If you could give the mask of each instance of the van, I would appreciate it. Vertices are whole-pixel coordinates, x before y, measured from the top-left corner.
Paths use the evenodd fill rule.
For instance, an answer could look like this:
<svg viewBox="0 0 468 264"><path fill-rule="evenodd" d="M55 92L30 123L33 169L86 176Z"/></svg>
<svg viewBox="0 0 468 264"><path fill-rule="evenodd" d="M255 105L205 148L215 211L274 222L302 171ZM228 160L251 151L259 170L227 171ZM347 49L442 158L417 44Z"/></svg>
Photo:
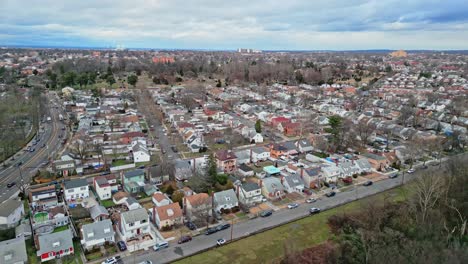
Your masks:
<svg viewBox="0 0 468 264"><path fill-rule="evenodd" d="M161 249L168 248L169 246L168 242L164 241L163 242L159 242L152 248L156 251L160 250Z"/></svg>

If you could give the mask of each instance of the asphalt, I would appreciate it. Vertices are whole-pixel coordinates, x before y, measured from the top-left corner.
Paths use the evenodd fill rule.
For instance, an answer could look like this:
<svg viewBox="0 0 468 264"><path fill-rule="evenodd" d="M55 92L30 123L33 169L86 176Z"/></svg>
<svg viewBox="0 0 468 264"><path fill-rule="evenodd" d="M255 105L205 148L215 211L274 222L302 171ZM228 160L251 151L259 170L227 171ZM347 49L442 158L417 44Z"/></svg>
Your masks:
<svg viewBox="0 0 468 264"><path fill-rule="evenodd" d="M59 106L57 109L55 106L58 99L55 94L51 93L47 95L49 110L49 115L52 120L41 124L45 129L40 130L40 141L34 146L35 150L34 152L28 152L23 149L14 155L15 159L6 162L10 165L7 167L2 167L0 170L0 203L1 203L15 196L19 193L19 189L22 185L21 183L23 179L24 187L29 183L32 177L37 171L46 167L42 163L49 161L49 157L53 157L61 147L61 138L58 138L61 134L65 136L65 131L60 130L65 126L59 119L59 114L64 114L63 109ZM13 182L17 184L9 189L6 185ZM27 146L32 146L32 142L29 142ZM46 147L42 147L44 143Z"/></svg>
<svg viewBox="0 0 468 264"><path fill-rule="evenodd" d="M411 174L405 173L394 179L386 179L379 181L368 187L360 185L353 188L345 192L339 192L333 197L329 198L323 197L313 204L301 204L298 208L292 209L284 209L274 212L272 216L265 218L258 218L236 224L229 229L210 235L202 235L194 237L192 241L184 244L179 245L173 242L169 248L157 252L150 250L123 259L123 263L139 263L146 260L150 260L154 263L168 263L176 260L182 257L194 254L212 248L216 246L216 240L223 238L229 242L231 238L231 228L233 228L232 233L232 238L237 239L249 236L251 234L277 226L306 216L311 217L315 216L309 216L309 208L314 207L318 207L323 211L349 202L373 195L398 186L404 184L413 179L418 175L424 172L441 170L441 167L437 166L430 166L426 169L417 169L415 173Z"/></svg>

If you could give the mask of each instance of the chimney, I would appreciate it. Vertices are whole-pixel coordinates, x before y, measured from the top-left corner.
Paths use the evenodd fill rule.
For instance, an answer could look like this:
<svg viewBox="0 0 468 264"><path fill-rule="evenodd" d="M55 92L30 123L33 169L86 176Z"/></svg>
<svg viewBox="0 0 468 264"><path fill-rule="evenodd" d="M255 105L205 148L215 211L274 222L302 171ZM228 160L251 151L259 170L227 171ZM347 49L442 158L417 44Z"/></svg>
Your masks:
<svg viewBox="0 0 468 264"><path fill-rule="evenodd" d="M153 206L152 215L153 224L156 224L156 219L155 221L156 217L156 206L155 205Z"/></svg>
<svg viewBox="0 0 468 264"><path fill-rule="evenodd" d="M186 198L184 194L183 201L183 207L184 215L186 215L187 214L186 209Z"/></svg>
<svg viewBox="0 0 468 264"><path fill-rule="evenodd" d="M253 152L251 147L250 152L250 163L252 163L252 152Z"/></svg>
<svg viewBox="0 0 468 264"><path fill-rule="evenodd" d="M303 179L303 175L304 169L305 168L301 167L301 171L300 175L301 179Z"/></svg>
<svg viewBox="0 0 468 264"><path fill-rule="evenodd" d="M263 182L261 179L259 182L259 187L262 188Z"/></svg>
<svg viewBox="0 0 468 264"><path fill-rule="evenodd" d="M236 195L239 200L239 193L240 187L238 184L236 187Z"/></svg>
<svg viewBox="0 0 468 264"><path fill-rule="evenodd" d="M281 179L281 184L283 184L284 180L284 176L282 176Z"/></svg>

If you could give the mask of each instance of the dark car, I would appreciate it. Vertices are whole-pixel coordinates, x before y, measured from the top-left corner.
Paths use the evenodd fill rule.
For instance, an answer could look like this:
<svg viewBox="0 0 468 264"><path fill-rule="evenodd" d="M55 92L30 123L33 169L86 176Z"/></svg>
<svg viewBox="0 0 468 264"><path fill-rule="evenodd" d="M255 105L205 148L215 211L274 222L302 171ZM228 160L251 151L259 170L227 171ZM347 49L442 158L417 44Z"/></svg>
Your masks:
<svg viewBox="0 0 468 264"><path fill-rule="evenodd" d="M192 229L192 231L197 229L196 225L192 222L187 222L186 225L191 231Z"/></svg>
<svg viewBox="0 0 468 264"><path fill-rule="evenodd" d="M271 216L273 212L270 210L266 210L268 211L262 211L260 214L261 217L266 217Z"/></svg>
<svg viewBox="0 0 468 264"><path fill-rule="evenodd" d="M120 251L124 251L127 250L126 244L122 241L118 241L117 244L118 247Z"/></svg>
<svg viewBox="0 0 468 264"><path fill-rule="evenodd" d="M332 191L333 192L329 192L325 194L325 196L330 197L332 197L336 195L336 192Z"/></svg>
<svg viewBox="0 0 468 264"><path fill-rule="evenodd" d="M180 244L188 242L192 240L192 237L187 235L188 236L184 236L180 237L179 241L178 239L178 244Z"/></svg>
<svg viewBox="0 0 468 264"><path fill-rule="evenodd" d="M219 231L224 230L230 228L231 225L228 223L226 224L219 225L215 228Z"/></svg>
<svg viewBox="0 0 468 264"><path fill-rule="evenodd" d="M374 183L371 181L367 181L362 185L366 186L370 186Z"/></svg>
<svg viewBox="0 0 468 264"><path fill-rule="evenodd" d="M16 183L14 182L10 182L12 183L8 183L7 186L9 188L10 188L16 185Z"/></svg>
<svg viewBox="0 0 468 264"><path fill-rule="evenodd" d="M211 228L209 228L206 230L205 235L209 235L217 232L219 230L215 227Z"/></svg>

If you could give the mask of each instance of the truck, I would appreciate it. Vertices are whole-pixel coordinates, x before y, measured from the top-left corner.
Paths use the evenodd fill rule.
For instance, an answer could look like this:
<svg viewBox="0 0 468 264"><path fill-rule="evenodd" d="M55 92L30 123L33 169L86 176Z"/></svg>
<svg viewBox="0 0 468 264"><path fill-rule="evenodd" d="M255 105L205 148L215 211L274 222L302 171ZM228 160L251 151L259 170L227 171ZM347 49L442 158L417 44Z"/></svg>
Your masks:
<svg viewBox="0 0 468 264"><path fill-rule="evenodd" d="M59 114L59 120L62 121L63 119L63 115L61 114Z"/></svg>

